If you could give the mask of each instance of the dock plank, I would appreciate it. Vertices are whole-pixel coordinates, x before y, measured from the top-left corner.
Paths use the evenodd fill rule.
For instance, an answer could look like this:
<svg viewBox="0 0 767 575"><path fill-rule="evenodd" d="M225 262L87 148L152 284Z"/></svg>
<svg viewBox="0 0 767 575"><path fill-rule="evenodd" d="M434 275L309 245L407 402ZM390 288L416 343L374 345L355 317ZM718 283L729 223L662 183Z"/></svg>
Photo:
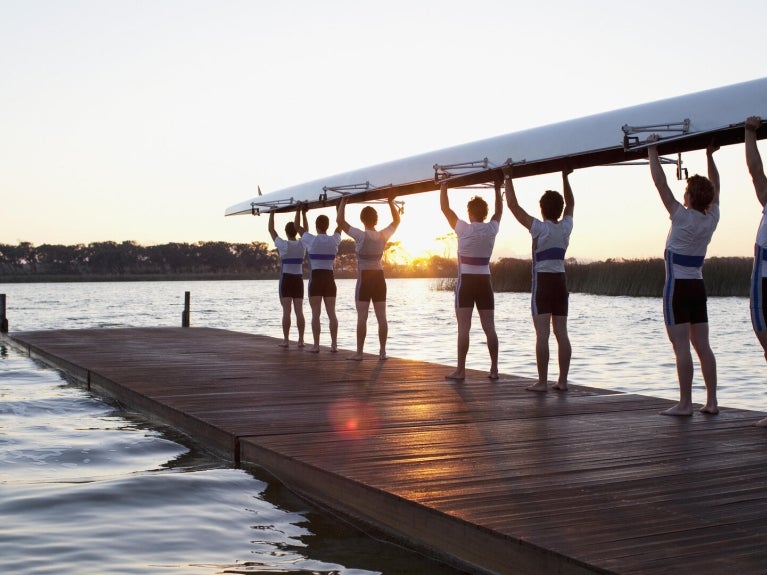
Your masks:
<svg viewBox="0 0 767 575"><path fill-rule="evenodd" d="M717 417L670 418L655 415L673 402L656 398L577 386L567 393L532 394L524 389L531 380L507 374L491 382L483 372L471 371L463 385L444 381L445 366L396 358L381 362L372 355L361 362L345 361L350 352L310 354L304 350L279 348L274 338L205 328L137 328L24 332L10 334L14 344L132 407L174 425L241 465L262 466L298 492L469 571L501 574L584 573L650 574L673 573L767 573L767 435L752 424L766 414L727 408Z"/></svg>

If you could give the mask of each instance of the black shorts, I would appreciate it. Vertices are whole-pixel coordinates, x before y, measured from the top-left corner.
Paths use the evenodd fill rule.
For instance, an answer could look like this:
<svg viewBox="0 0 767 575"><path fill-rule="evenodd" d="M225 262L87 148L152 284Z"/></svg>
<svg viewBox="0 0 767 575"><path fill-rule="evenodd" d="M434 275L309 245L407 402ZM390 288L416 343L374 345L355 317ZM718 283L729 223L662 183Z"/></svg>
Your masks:
<svg viewBox="0 0 767 575"><path fill-rule="evenodd" d="M666 283L664 291L664 318L666 325L671 325L687 323L707 323L707 296L703 279L677 279Z"/></svg>
<svg viewBox="0 0 767 575"><path fill-rule="evenodd" d="M333 270L320 269L316 269L311 271L309 283L309 296L336 297L337 290L334 278L334 274Z"/></svg>
<svg viewBox="0 0 767 575"><path fill-rule="evenodd" d="M461 274L459 277L455 295L455 306L458 308L473 308L475 304L478 310L494 310L494 294L491 281L491 276L488 274Z"/></svg>
<svg viewBox="0 0 767 575"><path fill-rule="evenodd" d="M557 316L568 316L568 309L569 295L566 282L566 277L565 273L539 272L535 274L532 295L532 315L545 314L551 314Z"/></svg>
<svg viewBox="0 0 767 575"><path fill-rule="evenodd" d="M284 273L280 275L279 286L279 292L280 298L285 298L302 299L304 296L304 284L302 275L294 274L288 274Z"/></svg>
<svg viewBox="0 0 767 575"><path fill-rule="evenodd" d="M387 288L383 270L360 270L356 286L356 301L375 302L385 301L387 294Z"/></svg>

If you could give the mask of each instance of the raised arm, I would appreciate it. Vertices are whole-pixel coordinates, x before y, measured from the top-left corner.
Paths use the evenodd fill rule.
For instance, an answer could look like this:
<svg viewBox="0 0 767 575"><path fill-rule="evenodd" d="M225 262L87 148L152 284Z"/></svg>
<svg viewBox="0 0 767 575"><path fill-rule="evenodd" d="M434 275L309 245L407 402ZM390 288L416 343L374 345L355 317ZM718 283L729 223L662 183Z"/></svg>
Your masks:
<svg viewBox="0 0 767 575"><path fill-rule="evenodd" d="M747 166L753 182L758 201L763 206L767 204L767 176L765 175L763 163L757 145L757 136L756 131L761 123L761 118L757 116L752 116L746 119L745 128L745 150Z"/></svg>
<svg viewBox="0 0 767 575"><path fill-rule="evenodd" d="M495 211L491 219L495 221L500 222L503 212L503 205L501 189L502 184L500 179L496 179L494 183L495 191Z"/></svg>
<svg viewBox="0 0 767 575"><path fill-rule="evenodd" d="M648 157L652 179L663 203L669 213L672 214L680 203L674 197L673 193L668 185L667 180L660 161L657 146L653 144L648 149ZM659 138L658 134L653 134L648 137L648 142L657 142Z"/></svg>
<svg viewBox="0 0 767 575"><path fill-rule="evenodd" d="M340 204L336 204L336 208L337 216L336 214L337 225L334 231L334 234L340 234L342 230L340 223L338 223L338 215L340 208Z"/></svg>
<svg viewBox="0 0 767 575"><path fill-rule="evenodd" d="M512 167L509 165L504 165L502 169L503 169L505 185L506 201L508 207L518 222L528 229L530 229L533 223L533 217L529 214L519 205L513 184L512 171Z"/></svg>
<svg viewBox="0 0 767 575"><path fill-rule="evenodd" d="M713 157L714 152L716 152L720 147L712 141L706 148L708 178L713 184L715 194L712 203L719 203L720 181L719 173Z"/></svg>
<svg viewBox="0 0 767 575"><path fill-rule="evenodd" d="M299 236L303 236L307 232L308 228L307 215L307 209L305 204L298 204L296 208L296 212L294 222L297 232ZM303 221L303 225L301 225L301 218Z"/></svg>
<svg viewBox="0 0 767 575"><path fill-rule="evenodd" d="M348 234L350 226L345 217L345 209L347 202L347 196L343 196L338 205L336 218L337 224L337 228L343 231Z"/></svg>
<svg viewBox="0 0 767 575"><path fill-rule="evenodd" d="M565 203L563 216L573 216L574 210L574 197L569 180L569 174L572 173L572 169L568 167L568 168L562 171L563 187L563 194Z"/></svg>
<svg viewBox="0 0 767 575"><path fill-rule="evenodd" d="M395 204L395 197L388 197L388 203L390 208L392 219L392 223L395 228L399 226L401 219L400 215L399 210Z"/></svg>
<svg viewBox="0 0 767 575"><path fill-rule="evenodd" d="M271 236L272 240L276 239L278 235L275 228L274 221L274 212L270 210L269 217L268 226L268 230Z"/></svg>
<svg viewBox="0 0 767 575"><path fill-rule="evenodd" d="M440 190L440 207L448 222L451 228L455 229L455 226L459 218L451 208L449 203L447 182L443 181Z"/></svg>

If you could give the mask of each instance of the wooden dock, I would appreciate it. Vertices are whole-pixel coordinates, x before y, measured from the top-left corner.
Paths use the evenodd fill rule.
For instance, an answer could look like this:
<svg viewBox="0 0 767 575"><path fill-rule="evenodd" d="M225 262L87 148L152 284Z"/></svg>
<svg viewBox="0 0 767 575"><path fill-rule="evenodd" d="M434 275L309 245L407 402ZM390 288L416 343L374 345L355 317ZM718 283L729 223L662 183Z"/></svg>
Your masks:
<svg viewBox="0 0 767 575"><path fill-rule="evenodd" d="M274 338L205 328L139 328L25 332L7 335L12 344L131 407L178 428L242 466L262 466L299 493L470 572L506 574L749 574L767 573L767 430L751 426L766 414L725 408L718 417L697 414L689 419L657 416L671 401L576 386L568 393L534 394L523 389L531 381L508 375L493 383L484 372L470 372L464 384L445 383L446 366L394 358L380 363L372 354L362 362L347 361L350 352L311 354L296 348L282 349Z"/></svg>

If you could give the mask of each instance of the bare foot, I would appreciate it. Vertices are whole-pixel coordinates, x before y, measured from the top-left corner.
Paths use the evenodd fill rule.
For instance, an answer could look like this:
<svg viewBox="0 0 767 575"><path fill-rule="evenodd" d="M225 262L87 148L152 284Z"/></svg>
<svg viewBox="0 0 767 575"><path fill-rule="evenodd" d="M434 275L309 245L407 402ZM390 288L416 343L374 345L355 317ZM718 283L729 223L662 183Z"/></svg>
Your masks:
<svg viewBox="0 0 767 575"><path fill-rule="evenodd" d="M759 427L767 427L767 418L764 418L754 423L753 425Z"/></svg>
<svg viewBox="0 0 767 575"><path fill-rule="evenodd" d="M313 345L308 351L311 353L319 353L320 350L318 345Z"/></svg>
<svg viewBox="0 0 767 575"><path fill-rule="evenodd" d="M712 415L717 415L719 414L719 410L717 405L710 406L708 405L703 405L705 406L701 407L699 411L702 413Z"/></svg>
<svg viewBox="0 0 767 575"><path fill-rule="evenodd" d="M289 346L289 342L286 341L279 344L278 345L283 348L288 348Z"/></svg>
<svg viewBox="0 0 767 575"><path fill-rule="evenodd" d="M347 357L347 360L360 361L364 360L363 359L363 354L359 353L355 353L354 355Z"/></svg>
<svg viewBox="0 0 767 575"><path fill-rule="evenodd" d="M388 359L388 357L385 351L381 351L379 355L379 359L380 361L384 361Z"/></svg>
<svg viewBox="0 0 767 575"><path fill-rule="evenodd" d="M554 385L553 384L552 389L559 391L568 391L568 386L566 383L562 384L558 383Z"/></svg>
<svg viewBox="0 0 767 575"><path fill-rule="evenodd" d="M337 346L336 344L332 344L330 350L333 353L337 353L338 351Z"/></svg>
<svg viewBox="0 0 767 575"><path fill-rule="evenodd" d="M548 391L548 387L546 382L540 383L542 382L539 382L534 385L526 387L526 390L531 391L542 393L544 393Z"/></svg>
<svg viewBox="0 0 767 575"><path fill-rule="evenodd" d="M465 372L456 370L456 371L444 376L446 380L451 381L463 381L465 378Z"/></svg>
<svg viewBox="0 0 767 575"><path fill-rule="evenodd" d="M493 370L488 374L488 378L492 380L497 380L499 379L499 375L497 371Z"/></svg>
<svg viewBox="0 0 767 575"><path fill-rule="evenodd" d="M298 345L299 348L301 348L305 347L305 344L303 340L299 340Z"/></svg>
<svg viewBox="0 0 767 575"><path fill-rule="evenodd" d="M678 404L673 407L659 413L661 415L678 416L690 416L693 414L693 410L692 405L687 406L687 405Z"/></svg>

